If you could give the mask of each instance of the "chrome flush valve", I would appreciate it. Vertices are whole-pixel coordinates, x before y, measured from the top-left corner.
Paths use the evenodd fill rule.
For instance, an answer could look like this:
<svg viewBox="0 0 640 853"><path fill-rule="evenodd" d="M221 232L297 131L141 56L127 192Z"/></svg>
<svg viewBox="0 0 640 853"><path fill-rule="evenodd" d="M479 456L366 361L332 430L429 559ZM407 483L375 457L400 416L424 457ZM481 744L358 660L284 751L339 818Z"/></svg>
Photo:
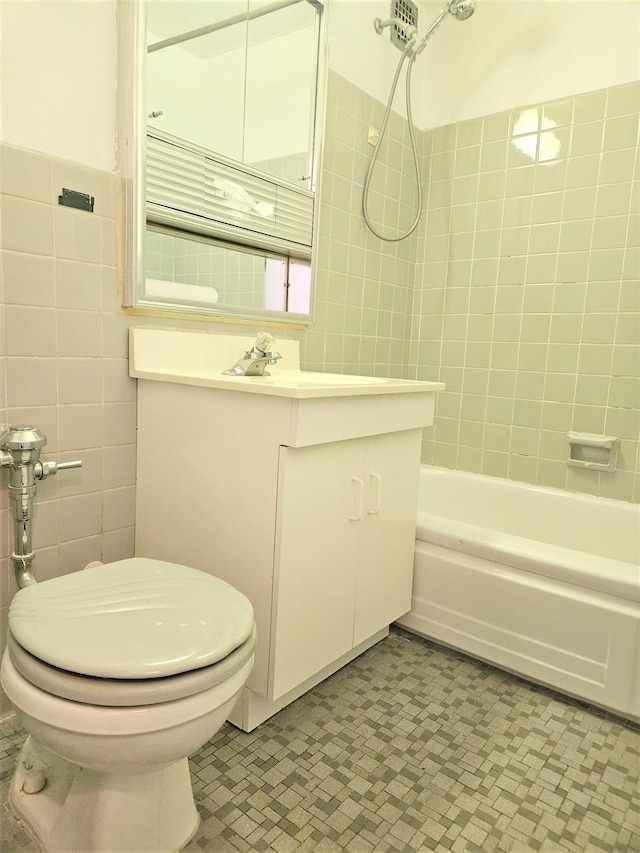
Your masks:
<svg viewBox="0 0 640 853"><path fill-rule="evenodd" d="M42 462L39 458L41 449L46 445L46 436L33 426L23 425L12 425L0 437L0 467L9 468L9 489L11 513L14 523L14 550L12 557L18 586L23 587L36 582L30 571L34 556L31 543L32 535L31 523L33 516L33 502L36 490L36 481L44 479L59 470L81 467L82 462L78 460L58 463L51 461Z"/></svg>
<svg viewBox="0 0 640 853"><path fill-rule="evenodd" d="M36 427L25 425L11 425L0 437L0 467L9 467L13 469L27 469L21 473L33 474L34 479L41 480L60 470L82 467L81 460L57 463L53 461L41 462L39 458L42 447L46 445L47 439ZM20 477L20 483L10 482L9 488L24 484L25 477ZM33 465L33 473L28 469Z"/></svg>

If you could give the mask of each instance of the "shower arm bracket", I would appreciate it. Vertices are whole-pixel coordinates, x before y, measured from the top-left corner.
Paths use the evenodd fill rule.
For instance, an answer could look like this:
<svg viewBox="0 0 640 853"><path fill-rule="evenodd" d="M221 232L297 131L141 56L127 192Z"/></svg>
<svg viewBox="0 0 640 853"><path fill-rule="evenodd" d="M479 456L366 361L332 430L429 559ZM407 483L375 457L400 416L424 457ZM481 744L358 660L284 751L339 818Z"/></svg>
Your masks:
<svg viewBox="0 0 640 853"><path fill-rule="evenodd" d="M8 428L0 437L0 467L9 469L8 485L11 513L14 524L14 549L11 557L18 587L22 588L37 583L31 572L34 555L32 547L32 530L33 510L37 481L42 480L60 470L81 467L82 463L79 459L67 462L39 461L40 452L47 442L46 436L33 426L17 425Z"/></svg>
<svg viewBox="0 0 640 853"><path fill-rule="evenodd" d="M375 18L374 23L374 27L377 34L381 35L386 27L394 26L399 29L410 44L414 42L417 38L418 32L415 26L407 23L396 17L394 17L384 20L380 18Z"/></svg>

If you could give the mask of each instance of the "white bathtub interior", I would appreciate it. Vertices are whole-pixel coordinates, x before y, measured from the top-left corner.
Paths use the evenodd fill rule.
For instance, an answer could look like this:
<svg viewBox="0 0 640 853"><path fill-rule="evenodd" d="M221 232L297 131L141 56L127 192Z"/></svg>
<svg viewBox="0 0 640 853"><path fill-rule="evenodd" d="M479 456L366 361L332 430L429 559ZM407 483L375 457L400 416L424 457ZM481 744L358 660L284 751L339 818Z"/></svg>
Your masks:
<svg viewBox="0 0 640 853"><path fill-rule="evenodd" d="M422 466L412 609L399 622L403 627L551 687L636 720L640 719L640 512L639 506L448 470Z"/></svg>
<svg viewBox="0 0 640 853"><path fill-rule="evenodd" d="M640 551L640 522L638 505L550 488L534 486L496 478L423 465L419 512L469 524L491 531L496 535L502 533L624 562L637 562Z"/></svg>

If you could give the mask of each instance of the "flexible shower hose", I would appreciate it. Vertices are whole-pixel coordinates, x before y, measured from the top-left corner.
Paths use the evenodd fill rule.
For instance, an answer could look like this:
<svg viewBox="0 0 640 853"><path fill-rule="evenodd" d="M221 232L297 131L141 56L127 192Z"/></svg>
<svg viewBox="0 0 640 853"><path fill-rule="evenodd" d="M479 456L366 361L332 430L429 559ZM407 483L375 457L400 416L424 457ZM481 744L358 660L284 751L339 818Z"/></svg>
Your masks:
<svg viewBox="0 0 640 853"><path fill-rule="evenodd" d="M420 219L422 204L422 187L412 118L410 84L413 61L411 57L406 76L406 106L408 125L418 192L417 208L414 221L407 231L398 236L391 237L385 235L377 230L372 223L367 209L370 186L373 171L386 130L399 77L405 61L410 55L414 44L410 43L403 52L397 66L384 116L379 135L368 170L364 185L362 206L363 216L368 227L374 235L386 242L398 242L410 236L416 228Z"/></svg>

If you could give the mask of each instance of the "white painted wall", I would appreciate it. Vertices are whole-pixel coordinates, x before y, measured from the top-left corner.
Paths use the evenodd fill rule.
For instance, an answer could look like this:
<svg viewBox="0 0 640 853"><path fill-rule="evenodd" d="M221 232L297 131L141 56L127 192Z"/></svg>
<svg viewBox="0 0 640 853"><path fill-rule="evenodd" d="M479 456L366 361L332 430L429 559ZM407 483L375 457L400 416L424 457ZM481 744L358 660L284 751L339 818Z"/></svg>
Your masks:
<svg viewBox="0 0 640 853"><path fill-rule="evenodd" d="M476 13L466 22L449 21L440 28L423 54L422 96L416 106L416 119L421 128L432 127L492 113L531 103L537 103L640 79L640 0L477 0ZM439 2L431 2L430 10L441 8Z"/></svg>
<svg viewBox="0 0 640 853"><path fill-rule="evenodd" d="M414 115L419 127L435 126L516 106L621 83L640 77L640 0L478 0L477 12L468 22L444 22L415 68ZM107 170L115 169L116 58L116 0L0 0L0 57L2 77L2 101L0 111L0 138L7 142ZM330 67L381 101L386 101L399 52L389 44L387 35L377 36L373 28L374 17L389 17L389 0L328 0L330 4ZM423 30L441 3L420 1L420 26ZM398 92L398 107L402 108L402 91Z"/></svg>
<svg viewBox="0 0 640 853"><path fill-rule="evenodd" d="M413 74L412 100L415 123L423 129L533 103L623 83L640 78L640 0L477 0L476 12L468 21L444 20L417 61ZM386 103L400 52L389 42L388 31L378 37L373 26L374 17L389 18L389 0L330 0L330 67L371 95ZM419 1L419 31L424 33L444 4L444 0ZM393 105L399 111L404 110L404 74Z"/></svg>
<svg viewBox="0 0 640 853"><path fill-rule="evenodd" d="M388 19L390 12L390 0L328 0L327 6L329 14L329 67L372 96L386 103L389 93L394 73L401 55L400 51L390 42L388 28L380 36L374 31L374 18ZM404 110L404 74L394 101L394 107L399 111ZM420 24L424 16L420 9ZM419 75L413 74L415 83Z"/></svg>
<svg viewBox="0 0 640 853"><path fill-rule="evenodd" d="M108 171L115 170L116 65L116 0L0 0L0 70L1 76L0 139L8 143L57 156Z"/></svg>

